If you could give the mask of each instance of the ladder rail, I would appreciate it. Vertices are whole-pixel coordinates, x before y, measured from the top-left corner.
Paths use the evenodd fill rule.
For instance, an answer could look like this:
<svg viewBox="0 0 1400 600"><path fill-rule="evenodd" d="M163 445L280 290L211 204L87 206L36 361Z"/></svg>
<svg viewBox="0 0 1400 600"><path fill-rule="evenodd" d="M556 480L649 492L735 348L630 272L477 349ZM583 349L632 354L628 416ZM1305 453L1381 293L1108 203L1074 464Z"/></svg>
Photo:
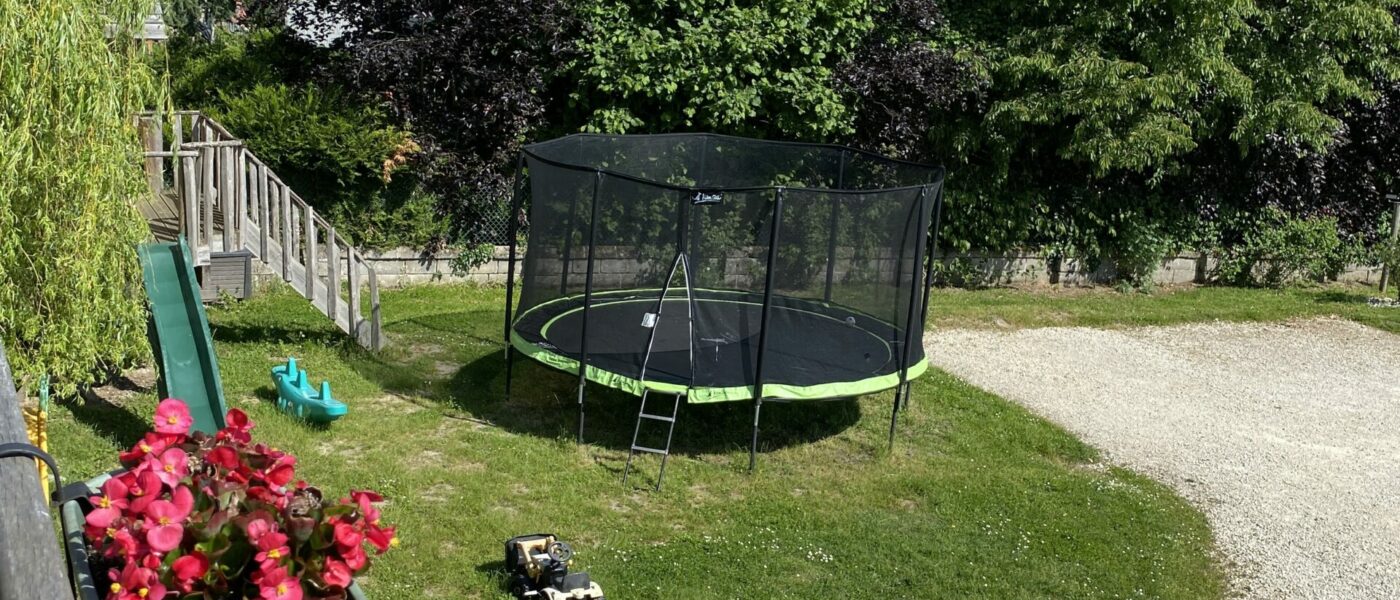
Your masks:
<svg viewBox="0 0 1400 600"><path fill-rule="evenodd" d="M690 271L684 253L678 252L665 284L657 300L654 317L649 326L651 330L639 377L644 387L640 402L638 415L622 481L626 485L632 464L637 452L660 454L662 458L657 480L654 489L659 492L662 484L673 438L675 425L678 416L680 399L687 394L676 393L670 417L647 412L646 408L650 389L645 387L646 375L657 332L660 326L665 304L677 271L680 270L685 276L686 299L690 362L693 381L694 363L694 316L692 288L690 284ZM637 445L643 420L656 420L668 423L668 430L665 449L658 449Z"/></svg>
<svg viewBox="0 0 1400 600"><path fill-rule="evenodd" d="M638 452L656 454L661 456L660 468L654 490L659 491L664 480L664 475L668 460L680 403L683 394L675 394L673 404L671 416L667 417L646 412L646 405L650 390L644 389L640 405L638 417L624 470L622 482L626 486L633 461ZM642 421L647 419L668 422L668 430L665 447L661 449L637 445Z"/></svg>

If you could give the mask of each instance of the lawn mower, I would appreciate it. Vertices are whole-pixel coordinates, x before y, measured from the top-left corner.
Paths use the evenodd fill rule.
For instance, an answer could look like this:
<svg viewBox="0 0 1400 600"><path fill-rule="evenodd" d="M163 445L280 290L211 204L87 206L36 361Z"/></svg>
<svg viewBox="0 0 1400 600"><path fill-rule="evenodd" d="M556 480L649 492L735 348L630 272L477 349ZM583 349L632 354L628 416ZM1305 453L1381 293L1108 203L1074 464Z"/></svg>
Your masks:
<svg viewBox="0 0 1400 600"><path fill-rule="evenodd" d="M605 600L601 586L591 580L586 572L568 573L574 551L567 543L559 540L552 534L534 534L511 538L505 545L505 565L510 574L509 589L514 597L521 600Z"/></svg>

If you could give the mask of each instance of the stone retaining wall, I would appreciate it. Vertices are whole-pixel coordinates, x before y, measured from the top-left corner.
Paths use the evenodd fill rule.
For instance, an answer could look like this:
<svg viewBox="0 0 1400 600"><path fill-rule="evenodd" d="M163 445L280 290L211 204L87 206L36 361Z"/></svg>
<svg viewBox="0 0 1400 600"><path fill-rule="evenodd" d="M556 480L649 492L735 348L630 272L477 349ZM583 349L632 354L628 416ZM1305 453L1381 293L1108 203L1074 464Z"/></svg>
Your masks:
<svg viewBox="0 0 1400 600"><path fill-rule="evenodd" d="M971 253L941 256L940 260L949 266L950 283L966 285L1091 285L1111 282L1118 272L1111 261L1103 261L1092 270L1088 261L1072 258L1053 260L1037 255L1007 255ZM492 259L464 274L452 274L453 253L424 254L410 249L365 252L365 258L377 271L381 285L393 287L420 283L465 281L495 284L505 284L507 273L507 247L496 248ZM653 265L620 248L600 247L595 250L595 282L601 287L616 287L634 279L639 270L666 271L671 265ZM1217 264L1214 258L1193 254L1184 254L1164 259L1153 278L1157 284L1208 283ZM753 276L761 276L763 252L748 252L741 249L725 259L725 285L740 287L751 284ZM1339 277L1340 281L1374 284L1379 280L1380 268L1353 264ZM867 257L861 268L877 277L893 276L894 256ZM850 249L838 250L836 278L841 279L850 267ZM541 274L559 277L563 262L541 265ZM587 267L581 257L571 263L571 274L578 274L581 281ZM518 264L516 275L521 277Z"/></svg>

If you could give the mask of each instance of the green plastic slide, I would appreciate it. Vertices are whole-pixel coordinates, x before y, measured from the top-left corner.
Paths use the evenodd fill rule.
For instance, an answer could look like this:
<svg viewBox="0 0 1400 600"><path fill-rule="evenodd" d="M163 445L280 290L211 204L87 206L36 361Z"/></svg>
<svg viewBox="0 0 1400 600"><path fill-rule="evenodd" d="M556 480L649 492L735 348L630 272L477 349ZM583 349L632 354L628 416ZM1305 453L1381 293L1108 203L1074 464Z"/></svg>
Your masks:
<svg viewBox="0 0 1400 600"><path fill-rule="evenodd" d="M193 419L192 431L203 431L211 434L224 427L226 410L219 370L189 248L182 236L177 242L148 243L138 248L151 315L149 333L152 349L160 372L159 391L162 397L178 398L186 403Z"/></svg>

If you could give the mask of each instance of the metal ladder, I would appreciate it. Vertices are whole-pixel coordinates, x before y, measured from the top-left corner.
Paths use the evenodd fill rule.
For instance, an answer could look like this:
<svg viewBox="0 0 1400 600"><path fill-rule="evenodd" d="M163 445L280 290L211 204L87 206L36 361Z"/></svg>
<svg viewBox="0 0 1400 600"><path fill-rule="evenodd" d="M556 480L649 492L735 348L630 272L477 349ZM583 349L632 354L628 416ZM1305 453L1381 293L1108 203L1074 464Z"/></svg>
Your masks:
<svg viewBox="0 0 1400 600"><path fill-rule="evenodd" d="M675 422L678 414L679 404L682 394L675 394L672 414L668 416L647 413L646 408L649 390L644 390L641 401L633 439L631 444L622 482L626 485L632 462L638 452L656 454L661 455L661 465L656 484L654 489L658 492L661 488L674 430ZM643 420L653 420L668 423L668 431L665 448L660 449L637 445L637 442Z"/></svg>

